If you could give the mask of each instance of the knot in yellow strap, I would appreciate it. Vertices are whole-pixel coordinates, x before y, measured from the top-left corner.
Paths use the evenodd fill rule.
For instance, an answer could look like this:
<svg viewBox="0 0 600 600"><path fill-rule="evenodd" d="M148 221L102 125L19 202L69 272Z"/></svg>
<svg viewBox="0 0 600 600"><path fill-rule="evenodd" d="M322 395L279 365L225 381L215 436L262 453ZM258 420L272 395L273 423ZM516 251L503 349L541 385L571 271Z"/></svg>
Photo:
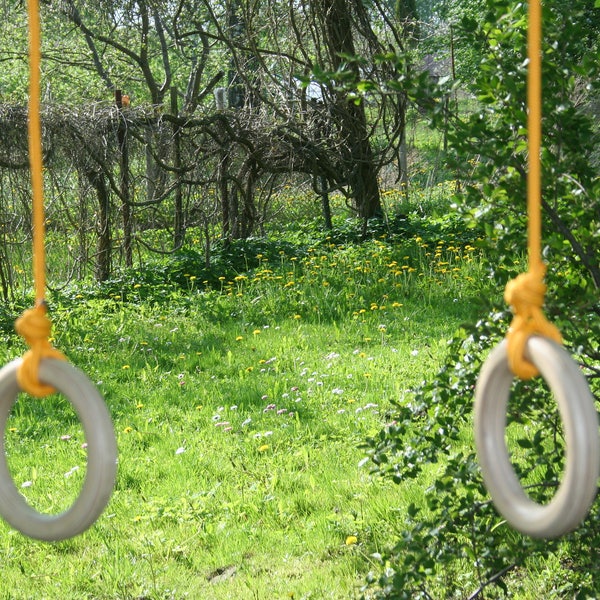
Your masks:
<svg viewBox="0 0 600 600"><path fill-rule="evenodd" d="M516 279L509 281L505 289L505 299L512 309L514 316L509 330L506 336L509 366L514 374L521 379L526 380L536 376L540 373L534 364L525 358L525 347L528 339L531 335L538 334L562 344L562 337L558 329L547 320L542 310L546 288L543 280L545 272L545 266L541 263L538 267L520 275Z"/></svg>
<svg viewBox="0 0 600 600"><path fill-rule="evenodd" d="M43 397L55 392L54 388L39 382L39 368L42 358L54 358L62 360L66 360L64 355L50 344L49 339L51 331L51 323L46 313L45 305L41 304L34 308L26 310L20 318L15 323L16 330L25 340L31 349L24 354L21 365L17 372L17 381L22 390L36 397Z"/></svg>

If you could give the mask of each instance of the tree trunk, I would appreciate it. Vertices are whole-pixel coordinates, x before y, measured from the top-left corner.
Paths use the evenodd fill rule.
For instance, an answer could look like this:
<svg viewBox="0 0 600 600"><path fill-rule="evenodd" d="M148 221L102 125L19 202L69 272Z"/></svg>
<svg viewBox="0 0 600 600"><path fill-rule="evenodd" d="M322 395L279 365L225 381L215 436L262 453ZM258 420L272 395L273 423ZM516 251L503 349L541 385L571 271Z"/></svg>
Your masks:
<svg viewBox="0 0 600 600"><path fill-rule="evenodd" d="M129 169L129 155L127 133L127 127L123 116L120 111L123 107L121 90L115 90L115 96L116 104L119 110L119 124L117 132L120 155L120 192L122 204L123 246L123 250L125 261L125 265L129 267L133 266L132 239L133 221L130 200Z"/></svg>
<svg viewBox="0 0 600 600"><path fill-rule="evenodd" d="M105 177L103 173L92 170L85 171L86 177L95 191L98 202L98 210L97 233L98 238L95 267L95 279L100 282L108 279L111 274L111 254L112 246L110 220L110 200L109 191Z"/></svg>
<svg viewBox="0 0 600 600"><path fill-rule="evenodd" d="M343 160L354 209L359 217L366 219L383 215L377 176L377 171L369 138L366 114L363 103L357 104L343 93L338 95L333 114L333 119L338 128L341 139ZM353 37L353 30L349 4L357 0L315 0L315 5L322 20L329 56L334 72L342 66L343 56L356 56ZM359 77L358 67L351 62L348 67L354 72L355 78Z"/></svg>
<svg viewBox="0 0 600 600"><path fill-rule="evenodd" d="M181 179L181 129L178 124L173 123L173 164L177 180L177 184L175 188L175 195L174 202L175 206L174 213L174 248L178 249L183 246L185 235L185 222L183 206ZM173 116L178 117L178 109L177 88L171 87L171 111Z"/></svg>

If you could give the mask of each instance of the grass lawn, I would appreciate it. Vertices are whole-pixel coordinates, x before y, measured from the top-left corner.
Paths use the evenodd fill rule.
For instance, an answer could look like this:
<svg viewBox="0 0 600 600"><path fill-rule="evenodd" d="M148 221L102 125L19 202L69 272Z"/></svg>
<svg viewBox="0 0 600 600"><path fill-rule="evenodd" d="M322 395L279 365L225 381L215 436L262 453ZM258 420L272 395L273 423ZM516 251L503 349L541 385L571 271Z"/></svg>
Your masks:
<svg viewBox="0 0 600 600"><path fill-rule="evenodd" d="M101 298L79 294L76 301L56 297L52 311L57 345L101 390L113 418L120 451L117 487L105 513L91 529L75 539L49 544L30 540L0 521L0 598L21 599L300 599L358 598L374 552L394 541L406 506L419 499L421 483L400 493L392 483L372 476L361 445L367 436L375 435L390 418L390 400L401 400L407 389L434 375L444 358L447 340L463 321L477 318L477 299L484 285L474 247L445 240L434 242L412 237L403 243L381 240L356 246L330 245L298 255L261 256L258 267L236 277L222 277L220 290L202 290L191 275L186 289L167 288L142 301L145 284L131 282L126 303L121 293ZM86 472L83 434L69 404L56 396L41 401L22 396L13 410L5 436L9 461L17 486L39 511L57 512L70 505ZM5 333L0 357L4 363L20 354L22 346L12 333Z"/></svg>

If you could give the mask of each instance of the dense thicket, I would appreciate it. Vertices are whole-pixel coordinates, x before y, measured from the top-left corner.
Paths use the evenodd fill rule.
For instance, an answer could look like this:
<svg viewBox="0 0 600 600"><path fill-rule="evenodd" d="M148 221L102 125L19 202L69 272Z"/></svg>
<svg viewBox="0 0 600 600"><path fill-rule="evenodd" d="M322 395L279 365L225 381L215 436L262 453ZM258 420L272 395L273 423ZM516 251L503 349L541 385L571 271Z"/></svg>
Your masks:
<svg viewBox="0 0 600 600"><path fill-rule="evenodd" d="M108 278L115 262L131 266L135 247L145 241L140 232L152 227L170 231L172 245L156 250L173 251L183 246L188 229L201 228L207 248L215 238L244 238L263 231L272 191L292 182L300 188L312 189L323 207L326 226L331 227L327 196L334 190L343 193L353 214L365 220L383 215L378 178L383 168L397 160L404 141L406 94L372 95L365 104L357 93L336 84L335 73L354 79L366 76L381 81L404 75L405 63L393 65L376 57L388 53L405 56L405 22L390 4L376 2L368 6L357 0L301 3L274 1L252 4L232 0L224 1L196 0L167 3L139 0L124 2L67 1L43 3L43 70L45 147L51 220L55 223L79 222L80 246L74 272L83 276L91 260L97 280ZM27 76L26 16L21 3L3 3L4 28L0 37L4 67L0 80L4 134L0 137L0 180L6 191L0 217L5 224L27 223L27 210L11 214L11 205L27 207L26 155L23 137L23 115ZM5 267L2 278L4 297L11 296L12 283L8 265L20 238L3 237Z"/></svg>

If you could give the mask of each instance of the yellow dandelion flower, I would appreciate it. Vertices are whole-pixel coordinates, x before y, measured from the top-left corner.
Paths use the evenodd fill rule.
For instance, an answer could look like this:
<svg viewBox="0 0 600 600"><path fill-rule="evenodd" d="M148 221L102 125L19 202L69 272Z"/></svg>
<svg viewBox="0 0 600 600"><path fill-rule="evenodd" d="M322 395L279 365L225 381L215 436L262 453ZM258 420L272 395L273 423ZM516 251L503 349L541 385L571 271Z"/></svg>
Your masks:
<svg viewBox="0 0 600 600"><path fill-rule="evenodd" d="M353 545L357 544L358 540L356 536L352 535L351 535L347 537L345 542L347 546Z"/></svg>
<svg viewBox="0 0 600 600"><path fill-rule="evenodd" d="M262 444L258 449L259 452L264 452L269 449L269 445L267 444Z"/></svg>
<svg viewBox="0 0 600 600"><path fill-rule="evenodd" d="M243 336L237 336L236 339L236 341L241 341L243 340Z"/></svg>

